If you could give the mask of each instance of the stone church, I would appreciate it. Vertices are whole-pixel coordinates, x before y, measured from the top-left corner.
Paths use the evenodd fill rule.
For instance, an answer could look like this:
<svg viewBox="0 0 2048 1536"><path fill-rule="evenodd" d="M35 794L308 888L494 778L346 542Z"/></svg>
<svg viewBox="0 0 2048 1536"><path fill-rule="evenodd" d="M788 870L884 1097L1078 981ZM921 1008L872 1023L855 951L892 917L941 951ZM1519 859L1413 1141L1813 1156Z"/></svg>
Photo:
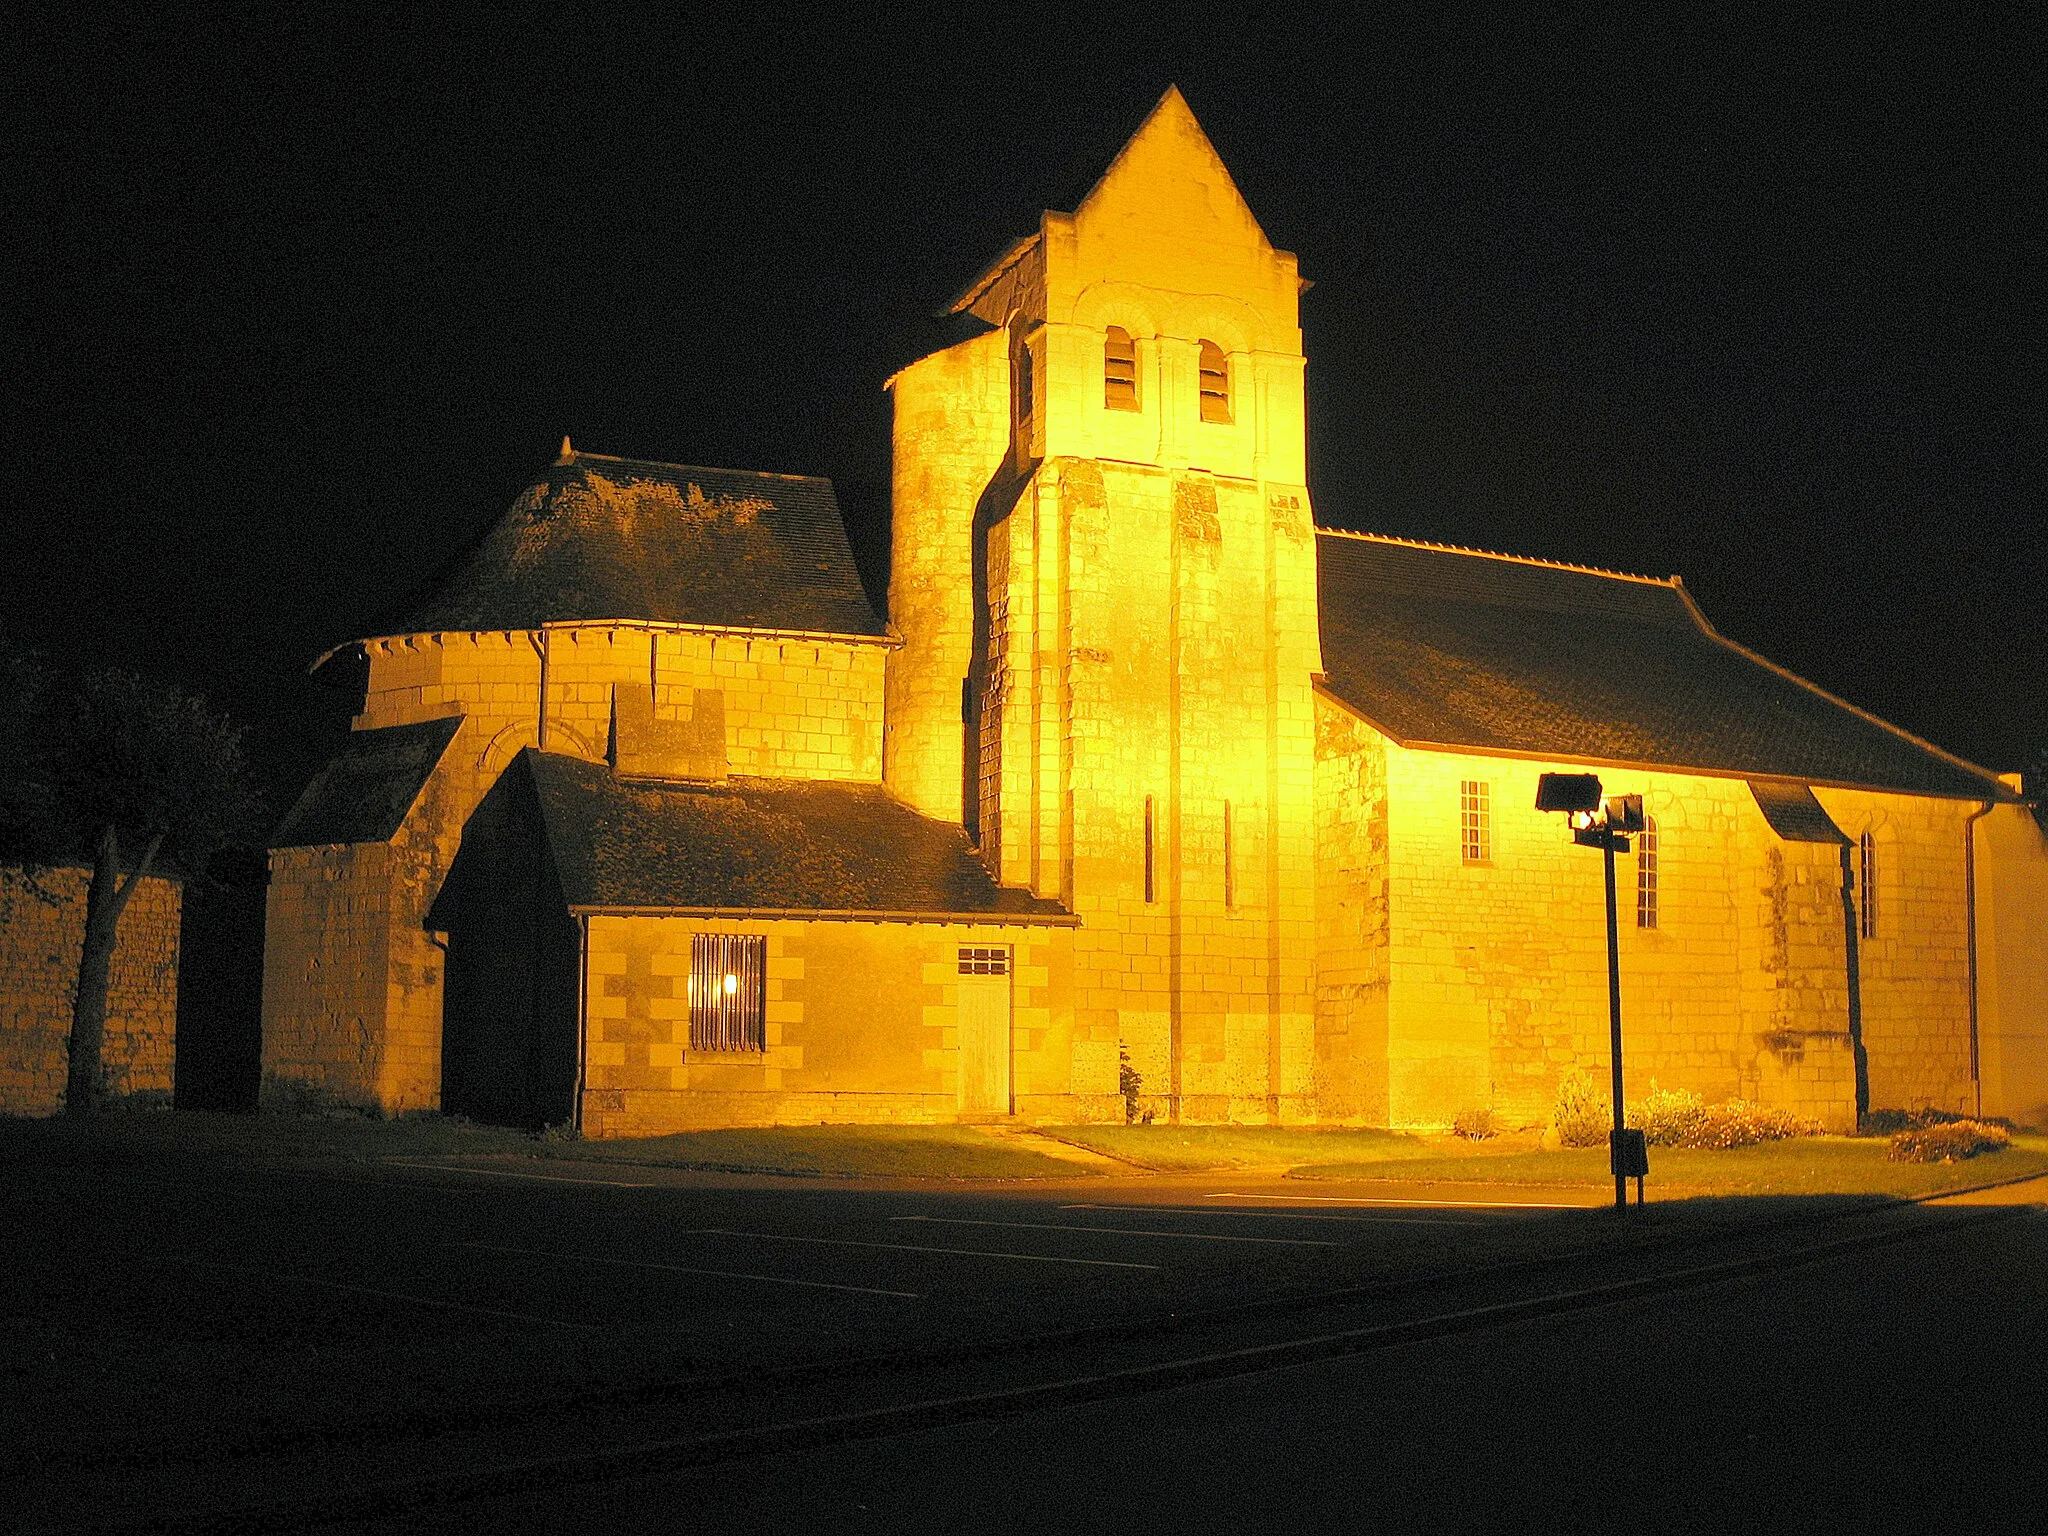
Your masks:
<svg viewBox="0 0 2048 1536"><path fill-rule="evenodd" d="M1860 1104L2035 1115L2048 1100L2048 851L2020 785L1916 739L1719 636L1679 582L1316 527L1306 483L1298 261L1270 244L1178 91L1169 91L1074 212L1050 212L959 294L957 340L894 376L893 563L886 616L864 594L828 481L610 457L569 445L493 527L402 608L316 665L364 699L348 743L307 788L274 836L264 996L265 1072L390 1112L428 1107L600 1136L770 1123L1108 1120L1433 1126L1483 1106L1516 1125L1544 1121L1565 1072L1607 1070L1602 863L1533 803L1542 771L1598 772L1608 793L1642 795L1648 826L1621 862L1621 962L1631 1095L1656 1084L1786 1106L1846 1129Z"/></svg>

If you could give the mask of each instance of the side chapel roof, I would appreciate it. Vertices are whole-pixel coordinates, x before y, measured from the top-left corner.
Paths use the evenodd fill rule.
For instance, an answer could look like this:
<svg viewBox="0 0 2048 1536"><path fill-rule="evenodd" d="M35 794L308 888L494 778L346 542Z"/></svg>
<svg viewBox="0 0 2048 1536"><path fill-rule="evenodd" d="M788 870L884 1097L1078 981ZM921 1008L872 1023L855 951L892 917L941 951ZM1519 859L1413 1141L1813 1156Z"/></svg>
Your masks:
<svg viewBox="0 0 2048 1536"><path fill-rule="evenodd" d="M396 833L462 724L461 716L352 732L339 753L319 770L267 840L277 848L388 841Z"/></svg>
<svg viewBox="0 0 2048 1536"><path fill-rule="evenodd" d="M359 638L465 630L530 630L552 622L627 620L869 636L884 634L860 582L832 484L826 479L615 458L570 450L565 441L563 455L483 535Z"/></svg>
<svg viewBox="0 0 2048 1536"><path fill-rule="evenodd" d="M817 781L734 778L719 786L621 782L605 764L529 749L520 756L535 785L546 835L568 907L767 911L799 913L998 917L1006 921L1073 922L1060 904L995 884L958 827L922 816L873 786Z"/></svg>
<svg viewBox="0 0 2048 1536"><path fill-rule="evenodd" d="M1991 774L1856 709L1716 634L1679 583L1380 537L1318 530L1321 637L1328 691L1402 744L1676 768L1958 798L2012 800L2014 793Z"/></svg>

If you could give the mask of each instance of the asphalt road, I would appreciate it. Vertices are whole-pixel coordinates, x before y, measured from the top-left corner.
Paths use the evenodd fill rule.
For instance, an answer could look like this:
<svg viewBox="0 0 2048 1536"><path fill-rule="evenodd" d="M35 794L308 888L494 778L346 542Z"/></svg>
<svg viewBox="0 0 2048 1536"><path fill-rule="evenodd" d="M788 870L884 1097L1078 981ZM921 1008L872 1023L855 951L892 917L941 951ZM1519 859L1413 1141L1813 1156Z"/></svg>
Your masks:
<svg viewBox="0 0 2048 1536"><path fill-rule="evenodd" d="M270 1530L380 1508L362 1529L579 1528L596 1508L614 1530L670 1529L678 1499L736 1529L789 1529L825 1514L897 1528L1147 1525L1153 1513L1205 1528L1255 1518L1356 1519L1358 1498L1542 1528L1557 1509L1646 1510L1705 1488L1686 1468L1804 1466L1821 1481L1870 1453L1875 1428L1897 1420L1933 1458L1965 1459L2042 1417L2014 1373L2040 1330L2041 1221L1843 1202L1711 1202L1620 1217L1544 1191L1499 1196L1232 1176L965 1188L765 1179L533 1162L159 1165L88 1157L8 1169L0 1195L16 1258L0 1278L7 1450L0 1499L32 1530L271 1506ZM1547 1321L1513 1323L1497 1312L1592 1288ZM1767 1272L1715 1285L1696 1271L1734 1264ZM1658 1292L1600 1307L1601 1288L1641 1284ZM696 1461L718 1465L649 1482L640 1473ZM821 1435L788 1427L852 1416L854 1427ZM509 1500L502 1468L540 1468ZM1731 1474L1715 1500L1766 1486ZM1886 1454L1873 1487L1913 1464ZM1832 1243L1821 1263L1776 1269Z"/></svg>
<svg viewBox="0 0 2048 1536"><path fill-rule="evenodd" d="M519 1494L349 1528L382 1531L961 1531L1136 1530L1551 1531L1953 1531L2034 1527L2043 1515L2042 1434L2048 1427L2048 1318L2041 1305L2048 1268L2048 1221L2032 1214L1780 1272L1355 1357L994 1423L974 1423L630 1481Z"/></svg>

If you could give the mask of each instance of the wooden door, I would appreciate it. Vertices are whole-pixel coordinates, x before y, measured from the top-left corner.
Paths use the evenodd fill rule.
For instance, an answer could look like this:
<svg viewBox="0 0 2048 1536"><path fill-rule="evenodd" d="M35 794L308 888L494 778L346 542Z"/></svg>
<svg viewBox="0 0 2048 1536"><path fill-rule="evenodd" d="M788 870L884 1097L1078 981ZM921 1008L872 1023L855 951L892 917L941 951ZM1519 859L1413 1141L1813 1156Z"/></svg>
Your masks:
<svg viewBox="0 0 2048 1536"><path fill-rule="evenodd" d="M962 1113L1005 1114L1011 1112L1011 982L1010 949L1006 946L959 947L957 955L959 1065L958 1102Z"/></svg>

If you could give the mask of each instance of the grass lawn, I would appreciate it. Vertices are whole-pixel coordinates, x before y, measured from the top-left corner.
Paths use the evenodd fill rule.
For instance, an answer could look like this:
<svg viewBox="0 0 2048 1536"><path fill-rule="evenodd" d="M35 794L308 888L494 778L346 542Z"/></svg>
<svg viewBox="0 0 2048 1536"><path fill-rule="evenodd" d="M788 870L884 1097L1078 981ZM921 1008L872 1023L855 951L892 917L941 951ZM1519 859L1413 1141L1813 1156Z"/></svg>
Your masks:
<svg viewBox="0 0 2048 1536"><path fill-rule="evenodd" d="M710 1130L659 1137L595 1141L548 1141L519 1131L480 1126L435 1114L379 1122L354 1115L227 1115L162 1111L108 1114L84 1128L53 1120L0 1119L0 1154L90 1146L100 1154L146 1161L156 1152L173 1151L238 1159L335 1159L347 1161L497 1156L784 1174L886 1177L1019 1179L1087 1176L1097 1170L965 1127L792 1127L750 1130Z"/></svg>
<svg viewBox="0 0 2048 1536"><path fill-rule="evenodd" d="M1913 1196L2048 1172L2048 1137L2019 1136L2011 1149L1954 1164L1906 1164L1886 1161L1887 1138L1822 1137L1765 1143L1723 1151L1650 1148L1650 1187L1681 1188L1690 1193L1744 1195L1864 1194ZM1605 1147L1551 1151L1519 1151L1480 1160L1469 1157L1425 1157L1392 1164L1376 1159L1295 1167L1289 1177L1304 1179L1381 1179L1612 1187Z"/></svg>
<svg viewBox="0 0 2048 1536"><path fill-rule="evenodd" d="M1434 1157L1440 1150L1411 1134L1375 1129L1303 1129L1232 1126L1087 1125L1038 1128L1035 1133L1152 1170L1177 1171L1331 1163L1375 1163L1386 1160Z"/></svg>
<svg viewBox="0 0 2048 1536"><path fill-rule="evenodd" d="M1097 1170L962 1126L875 1127L820 1126L708 1130L651 1138L526 1144L543 1155L563 1159L747 1172L881 1177L1009 1179L1088 1176Z"/></svg>

